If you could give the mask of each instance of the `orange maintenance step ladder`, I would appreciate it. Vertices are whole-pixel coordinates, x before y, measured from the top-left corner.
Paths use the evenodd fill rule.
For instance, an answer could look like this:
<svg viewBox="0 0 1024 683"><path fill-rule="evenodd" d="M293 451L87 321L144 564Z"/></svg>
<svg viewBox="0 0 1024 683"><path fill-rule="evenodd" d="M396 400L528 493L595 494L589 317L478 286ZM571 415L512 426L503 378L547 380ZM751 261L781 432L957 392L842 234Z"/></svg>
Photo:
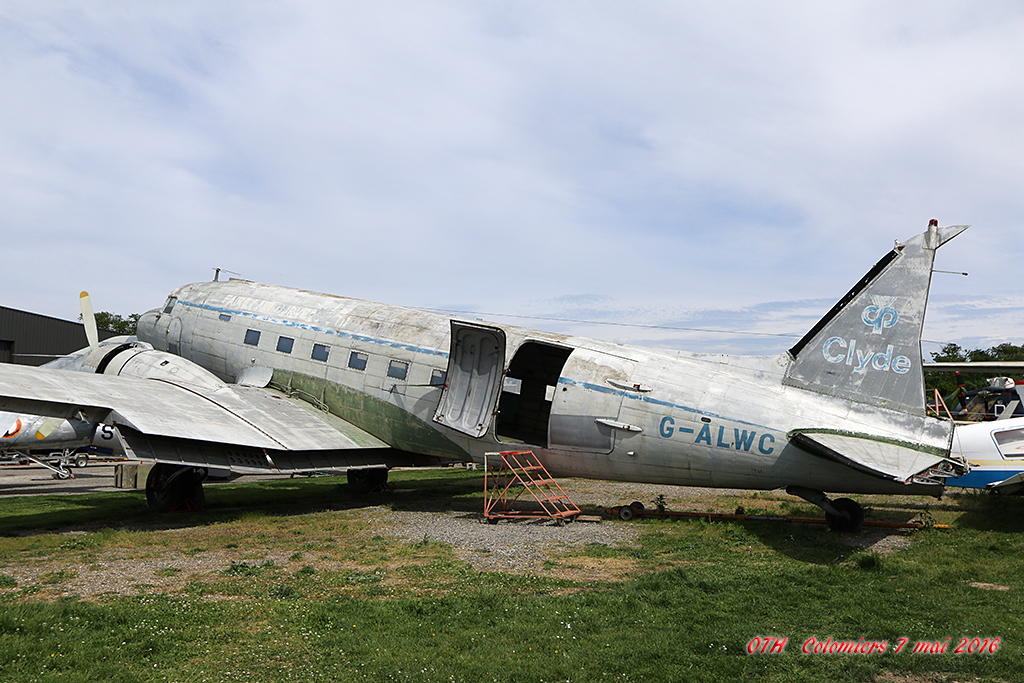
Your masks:
<svg viewBox="0 0 1024 683"><path fill-rule="evenodd" d="M581 514L581 510L573 503L540 462L531 450L484 453L484 487L485 491L484 516L491 525L502 519L538 519L549 518L562 525ZM525 491L529 491L541 510L517 510L513 507Z"/></svg>

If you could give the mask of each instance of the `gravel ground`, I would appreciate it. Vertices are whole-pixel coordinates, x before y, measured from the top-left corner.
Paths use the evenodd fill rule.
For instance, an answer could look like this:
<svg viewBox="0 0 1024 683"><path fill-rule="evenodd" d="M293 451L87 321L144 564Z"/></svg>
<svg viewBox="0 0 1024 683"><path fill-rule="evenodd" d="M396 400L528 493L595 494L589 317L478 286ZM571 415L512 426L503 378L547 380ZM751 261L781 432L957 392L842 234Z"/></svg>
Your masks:
<svg viewBox="0 0 1024 683"><path fill-rule="evenodd" d="M589 544L601 544L609 546L633 545L641 529L638 525L603 523L599 521L578 521L560 527L549 520L528 520L504 521L494 525L485 523L480 513L456 512L447 513L395 512L383 510L374 516L374 526L379 524L378 533L413 541L431 540L450 544L457 557L472 564L476 570L495 570L522 573L540 570L552 555Z"/></svg>

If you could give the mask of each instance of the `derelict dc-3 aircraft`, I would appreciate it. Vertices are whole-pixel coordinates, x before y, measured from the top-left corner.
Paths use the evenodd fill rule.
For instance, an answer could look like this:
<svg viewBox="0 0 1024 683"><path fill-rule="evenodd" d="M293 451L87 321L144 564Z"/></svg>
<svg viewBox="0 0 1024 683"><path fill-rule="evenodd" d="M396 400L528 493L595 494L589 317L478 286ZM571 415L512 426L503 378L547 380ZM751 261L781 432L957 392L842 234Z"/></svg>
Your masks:
<svg viewBox="0 0 1024 683"><path fill-rule="evenodd" d="M146 482L149 506L165 511L200 493L205 467L264 473L347 467L350 484L369 487L385 482L389 466L482 460L485 452L532 449L553 475L687 486L785 490L823 507L831 529L857 530L864 519L861 507L849 498L829 499L835 493L940 494L947 477L963 476L970 467L953 446L954 423L926 416L920 340L935 251L968 226L939 227L933 219L926 232L897 244L788 353L759 357L688 353L627 346L239 280L188 284L173 291L163 307L143 314L135 337L96 342L94 333L87 349L39 368L0 365L0 411L50 420L50 433L101 428L114 432L131 455L157 463Z"/></svg>

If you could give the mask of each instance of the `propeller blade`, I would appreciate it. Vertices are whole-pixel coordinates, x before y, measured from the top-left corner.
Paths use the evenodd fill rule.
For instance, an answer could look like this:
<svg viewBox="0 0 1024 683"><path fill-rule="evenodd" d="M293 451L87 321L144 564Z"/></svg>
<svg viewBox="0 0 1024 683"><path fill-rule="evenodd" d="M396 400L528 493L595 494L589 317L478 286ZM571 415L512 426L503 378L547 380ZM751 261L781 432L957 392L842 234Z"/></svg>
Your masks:
<svg viewBox="0 0 1024 683"><path fill-rule="evenodd" d="M89 346L93 350L98 349L98 335L95 317L89 294L83 291L80 295L80 300L83 322Z"/></svg>

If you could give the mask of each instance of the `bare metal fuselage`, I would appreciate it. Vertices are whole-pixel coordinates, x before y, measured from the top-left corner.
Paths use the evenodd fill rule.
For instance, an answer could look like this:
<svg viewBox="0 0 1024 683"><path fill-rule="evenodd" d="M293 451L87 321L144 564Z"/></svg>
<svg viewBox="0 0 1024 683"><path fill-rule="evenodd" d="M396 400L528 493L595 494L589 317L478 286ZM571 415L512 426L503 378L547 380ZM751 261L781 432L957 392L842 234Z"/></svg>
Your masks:
<svg viewBox="0 0 1024 683"><path fill-rule="evenodd" d="M786 384L790 355L747 357L693 354L632 347L502 325L492 325L416 310L243 281L189 284L174 291L165 308L148 312L139 322L138 339L187 358L229 382L259 367L273 369L272 385L300 395L398 449L460 460L482 461L485 452L531 448L555 475L691 486L770 489L794 484L830 492L938 494L940 485L907 485L868 474L810 452L792 442L791 433L807 428L871 434L897 442L935 441L935 426L899 412ZM825 343L825 359L846 347L831 339Z"/></svg>

